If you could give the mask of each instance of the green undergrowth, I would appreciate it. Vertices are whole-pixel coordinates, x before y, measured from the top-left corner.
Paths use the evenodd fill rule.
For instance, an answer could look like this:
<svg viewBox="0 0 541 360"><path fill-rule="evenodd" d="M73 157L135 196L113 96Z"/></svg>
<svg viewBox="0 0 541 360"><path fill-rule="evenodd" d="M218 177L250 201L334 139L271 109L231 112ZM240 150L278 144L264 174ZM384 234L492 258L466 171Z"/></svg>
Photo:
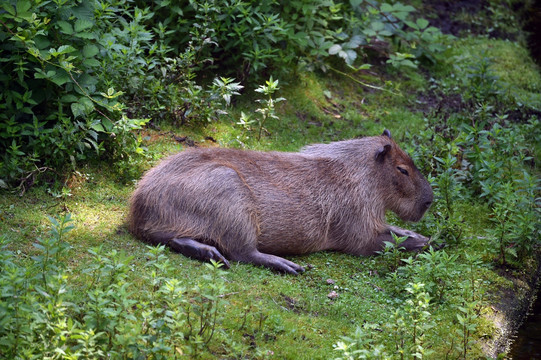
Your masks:
<svg viewBox="0 0 541 360"><path fill-rule="evenodd" d="M38 290L40 281L29 274L20 290L21 300L30 294L64 309L62 313L51 313L51 308L31 309L60 322L47 331L70 332L69 324L61 321L71 318L79 320L79 328L54 346L79 354L100 349L119 357L139 355L148 358L173 357L278 358L301 359L329 358L381 351L383 357L397 358L400 352L438 359L442 353L458 359L465 352L467 358L483 357L479 340L492 337L496 329L484 317L492 312L491 303L497 300L489 291L498 286L509 286L509 282L498 274L497 255L489 250L492 208L483 201L453 191L453 212L461 216L450 218L437 181L442 171L432 157L423 159L423 147L412 142L411 134L429 132L427 114L417 110L413 95L428 91L429 81L420 89L407 89L410 98L369 91L335 75L302 74L297 84L288 84L279 94L288 100L278 106L279 119L271 119L266 125L267 131L259 142L255 131L240 128L235 122L241 111L253 111L258 105L240 102L223 121L200 127L178 129L165 123L141 133L148 152L147 160L137 168L142 171L156 163L159 158L188 147L186 140L179 142L172 136L184 136L202 146L228 146L266 150L294 151L309 143L378 134L386 127L412 153L425 171L432 167L437 203L420 224L406 225L413 229L445 240L448 246L438 252L418 256L388 250L382 256L363 258L328 252L290 258L309 269L299 277L279 275L258 267L235 263L226 272L164 250L159 250L160 262L168 262L161 284L153 286L151 249L128 234L125 227L128 199L136 181L107 166L89 164L78 171L60 188L38 186L31 189L22 197L6 193L1 200L1 232L11 254L2 257L33 270L41 253L36 238L46 239L50 224L47 215L71 213L74 228L61 239L69 245L59 263L64 297L53 299ZM97 294L111 301L102 303L103 317L112 319L119 298L131 305L125 309L125 320L135 329L111 328L101 324L101 335L86 333L97 325L85 312ZM148 307L169 309L167 293L158 291L154 297L149 294L173 279L180 282L178 322L159 323L162 313L145 314ZM92 268L96 266L96 251L110 264L117 264L118 280L92 278ZM214 333L188 332L188 317L216 321ZM21 343L45 330L33 322L35 328L20 329ZM17 315L26 321L37 315L21 306ZM205 278L219 277L220 295L208 295L216 281ZM441 145L452 151L460 136L455 140L443 139ZM201 313L196 306L210 306L208 312L216 311L216 318ZM122 345L125 337L130 338L131 348ZM150 323L141 325L139 320L146 317ZM412 325L417 330L417 338L412 337ZM97 338L83 343L84 336ZM11 293L3 292L3 303ZM169 333L173 329L179 332L176 337ZM400 223L390 215L390 222Z"/></svg>
<svg viewBox="0 0 541 360"><path fill-rule="evenodd" d="M541 77L522 46L506 41L475 37L454 41L445 62L423 68L424 74L415 70L389 71L378 77L372 72L349 73L353 79L333 70L326 73L306 71L279 81L272 99L286 98L274 104L273 113L263 123L260 109L270 109L266 96L249 88L219 120L195 124L154 119L151 126L136 132L146 150L144 158L115 167L103 162L88 162L61 182L46 178L22 195L4 190L0 199L0 263L0 358L106 358L169 359L173 358L276 359L379 358L474 359L486 357L481 346L497 337L497 328L489 319L499 298L498 289L512 287L511 278L522 278L535 267L533 257L539 246L539 157L540 131L539 118ZM403 224L389 213L388 222L431 236L438 250L411 255L389 245L379 256L359 257L330 252L288 258L308 269L298 277L281 275L252 265L234 263L226 272L217 265L204 264L160 248L151 248L129 235L125 225L129 197L142 173L167 155L195 145L208 147L219 146L263 150L296 151L306 144L380 134L387 127L431 182L436 201L421 223ZM253 122L239 122L244 112ZM360 85L361 80L381 89Z"/></svg>

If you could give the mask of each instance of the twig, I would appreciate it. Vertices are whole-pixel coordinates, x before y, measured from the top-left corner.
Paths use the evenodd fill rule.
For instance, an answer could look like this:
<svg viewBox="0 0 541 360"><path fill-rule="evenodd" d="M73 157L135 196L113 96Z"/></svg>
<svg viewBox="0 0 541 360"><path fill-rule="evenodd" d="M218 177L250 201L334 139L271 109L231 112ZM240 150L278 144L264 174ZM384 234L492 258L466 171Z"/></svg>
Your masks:
<svg viewBox="0 0 541 360"><path fill-rule="evenodd" d="M385 290L382 288L370 282L365 282L369 285L373 286L376 290L384 292Z"/></svg>
<svg viewBox="0 0 541 360"><path fill-rule="evenodd" d="M54 172L54 169L47 167L39 167L41 168L36 167L36 170L29 172L28 175L21 179L21 181L19 184L18 188L22 189L21 190L20 196L22 197L26 191L27 189L24 185L30 180L28 179L32 178L32 183L34 182L34 178L36 174L43 173L49 170L50 170Z"/></svg>
<svg viewBox="0 0 541 360"><path fill-rule="evenodd" d="M332 67L329 67L331 70L348 78L363 86L377 90L384 91L394 95L400 96L404 96L400 93L396 93L384 88L369 84L363 82L352 76L351 75L341 71Z"/></svg>
<svg viewBox="0 0 541 360"><path fill-rule="evenodd" d="M230 293L229 293L218 295L219 298L222 298L237 294L240 292L232 292Z"/></svg>

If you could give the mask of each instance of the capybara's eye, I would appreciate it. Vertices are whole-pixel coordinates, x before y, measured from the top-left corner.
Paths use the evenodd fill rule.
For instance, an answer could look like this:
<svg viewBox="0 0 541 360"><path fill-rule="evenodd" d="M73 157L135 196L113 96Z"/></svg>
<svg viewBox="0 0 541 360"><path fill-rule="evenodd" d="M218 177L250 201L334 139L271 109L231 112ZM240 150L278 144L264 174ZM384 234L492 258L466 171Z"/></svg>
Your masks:
<svg viewBox="0 0 541 360"><path fill-rule="evenodd" d="M407 176L409 176L409 174L407 170L403 168L398 166L397 169L403 174Z"/></svg>

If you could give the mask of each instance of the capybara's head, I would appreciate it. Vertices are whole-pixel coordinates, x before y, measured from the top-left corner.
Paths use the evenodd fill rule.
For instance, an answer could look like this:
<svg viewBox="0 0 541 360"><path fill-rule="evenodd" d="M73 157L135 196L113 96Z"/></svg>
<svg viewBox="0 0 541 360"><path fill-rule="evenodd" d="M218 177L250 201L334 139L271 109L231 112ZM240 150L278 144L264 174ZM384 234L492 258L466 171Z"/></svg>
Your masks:
<svg viewBox="0 0 541 360"><path fill-rule="evenodd" d="M378 174L377 177L378 184L384 193L382 194L385 200L386 208L396 213L402 220L409 221L419 221L432 204L433 200L433 193L430 185L426 179L416 167L412 159L394 142L389 131L385 130L381 137L383 145L377 149L375 156L376 165Z"/></svg>

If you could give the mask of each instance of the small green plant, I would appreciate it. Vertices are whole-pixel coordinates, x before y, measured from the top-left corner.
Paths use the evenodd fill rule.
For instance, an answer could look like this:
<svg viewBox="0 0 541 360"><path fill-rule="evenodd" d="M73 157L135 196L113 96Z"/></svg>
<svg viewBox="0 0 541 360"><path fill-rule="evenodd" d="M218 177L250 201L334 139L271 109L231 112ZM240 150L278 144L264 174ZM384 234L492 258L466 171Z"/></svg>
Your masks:
<svg viewBox="0 0 541 360"><path fill-rule="evenodd" d="M463 198L463 188L458 179L460 175L460 170L456 169L458 162L457 156L458 150L455 143L447 144L448 150L445 157L441 157L433 156L437 163L436 170L438 174L435 180L435 192L438 199L434 215L439 223L437 237L451 243L456 244L460 242L462 231L462 226L463 220L460 214L455 211L455 204Z"/></svg>
<svg viewBox="0 0 541 360"><path fill-rule="evenodd" d="M430 296L424 290L424 284L420 283L409 283L405 290L412 296L406 301L405 312L407 315L407 321L411 328L411 345L410 352L413 358L422 359L426 355L430 354L429 350L424 348L424 343L426 332L431 329L434 325L431 319L431 315L428 310L430 301Z"/></svg>
<svg viewBox="0 0 541 360"><path fill-rule="evenodd" d="M465 88L467 89L464 95L465 100L468 101L478 102L493 101L496 96L500 94L501 90L499 87L498 77L491 68L493 59L482 53L477 62L468 67L468 74L466 78L466 84Z"/></svg>
<svg viewBox="0 0 541 360"><path fill-rule="evenodd" d="M498 250L498 262L503 266L507 265L507 260L509 255L510 255L517 259L518 255L511 243L509 234L512 226L514 211L517 204L517 198L511 183L505 183L502 187L502 192L497 196L501 198L502 202L495 202L492 213L493 217L491 219L495 226L491 231Z"/></svg>
<svg viewBox="0 0 541 360"><path fill-rule="evenodd" d="M510 259L517 260L530 254L538 239L539 229L538 225L539 211L535 205L539 190L539 180L531 175L527 165L531 158L529 147L524 144L527 144L525 131L529 128L527 124L519 126L510 126L506 121L494 123L490 130L480 130L473 126L464 126L467 133L464 143L467 147L465 154L470 163L466 176L472 180L472 188L481 197L486 199L492 213L490 219L494 226L488 232L495 245L494 249L498 262L502 265L506 265Z"/></svg>
<svg viewBox="0 0 541 360"><path fill-rule="evenodd" d="M397 52L397 53L389 55L389 60L388 58L387 63L392 65L392 66L397 68L404 67L416 68L419 66L411 59L415 59L415 56L411 54Z"/></svg>
<svg viewBox="0 0 541 360"><path fill-rule="evenodd" d="M477 320L478 316L475 310L477 306L477 302L465 302L455 308L458 310L456 316L459 326L456 331L457 336L460 340L461 356L462 359L467 359L468 352L472 344L472 333L476 330L477 326L476 318Z"/></svg>
<svg viewBox="0 0 541 360"><path fill-rule="evenodd" d="M263 130L265 130L264 126L269 118L279 119L275 112L275 104L286 100L285 98L281 97L274 99L273 94L279 90L278 84L279 80L274 80L271 75L269 80L266 81L264 85L260 85L255 91L264 95L266 98L254 100L262 106L258 108L254 111L260 115L256 120L251 119L251 117L243 112L241 113L241 117L237 124L242 126L246 130L251 130L251 125L257 122L258 128L257 140L260 141Z"/></svg>
<svg viewBox="0 0 541 360"><path fill-rule="evenodd" d="M397 269L400 276L410 281L418 283L423 283L425 290L435 302L443 302L446 295L450 297L449 291L452 287L452 282L455 276L462 270L457 261L459 259L457 254L450 254L444 250L435 250L431 248L427 251L419 254L415 257L410 257L403 260L404 266Z"/></svg>
<svg viewBox="0 0 541 360"><path fill-rule="evenodd" d="M404 247L401 246L402 243L407 240L407 236L403 237L400 237L395 234L391 232L393 242L384 241L384 248L379 253L386 264L388 271L392 273L397 270L400 265L403 255Z"/></svg>
<svg viewBox="0 0 541 360"><path fill-rule="evenodd" d="M334 345L334 349L341 352L342 356L336 359L403 359L410 358L423 359L426 355L430 355L431 351L425 347L425 336L434 326L429 310L430 297L423 289L425 284L419 283L409 283L405 288L408 297L401 306L393 312L388 322L381 326L376 324L366 323L358 327L352 337L344 337ZM388 330L388 334L382 333L383 329Z"/></svg>
<svg viewBox="0 0 541 360"><path fill-rule="evenodd" d="M378 344L375 334L377 330L377 325L367 323L362 326L356 328L355 333L350 337L344 337L333 346L335 351L341 352L341 356L335 359L338 360L369 359L390 359L392 358L386 350L384 344Z"/></svg>

